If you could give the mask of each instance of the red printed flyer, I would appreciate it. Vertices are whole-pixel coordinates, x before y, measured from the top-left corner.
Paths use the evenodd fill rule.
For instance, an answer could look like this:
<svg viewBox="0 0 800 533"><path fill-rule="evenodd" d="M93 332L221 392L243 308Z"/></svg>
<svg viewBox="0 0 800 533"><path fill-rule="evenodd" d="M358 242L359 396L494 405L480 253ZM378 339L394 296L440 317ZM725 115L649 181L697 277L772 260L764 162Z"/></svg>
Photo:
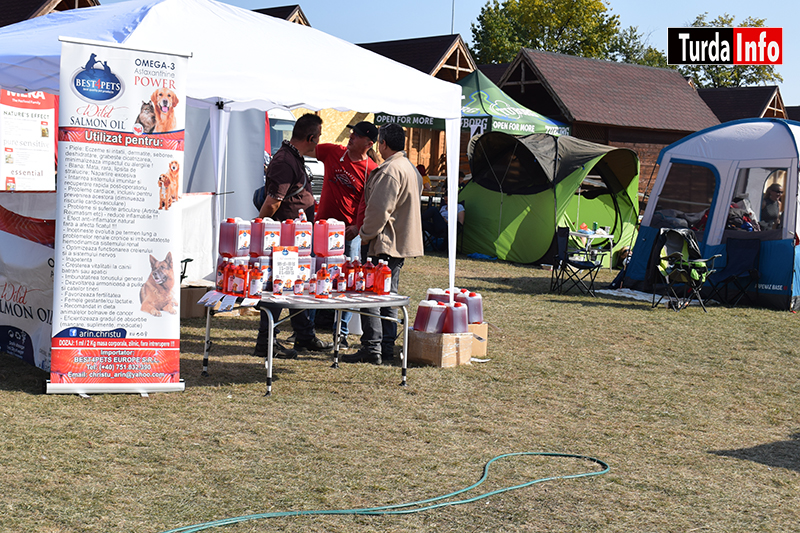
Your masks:
<svg viewBox="0 0 800 533"><path fill-rule="evenodd" d="M186 56L152 51L132 50L116 44L62 38L59 120L58 214L56 233L54 307L49 393L137 393L184 390L179 371L180 333L179 315L181 232L180 196L183 162Z"/></svg>

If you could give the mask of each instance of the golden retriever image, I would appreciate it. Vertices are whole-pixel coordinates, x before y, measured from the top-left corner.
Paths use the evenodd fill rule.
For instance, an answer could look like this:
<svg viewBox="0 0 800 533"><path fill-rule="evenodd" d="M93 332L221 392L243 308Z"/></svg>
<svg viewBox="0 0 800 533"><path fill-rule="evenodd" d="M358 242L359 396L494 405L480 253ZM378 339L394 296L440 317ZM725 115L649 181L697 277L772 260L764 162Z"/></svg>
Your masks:
<svg viewBox="0 0 800 533"><path fill-rule="evenodd" d="M149 258L151 267L151 272L140 291L141 310L154 316L161 316L161 311L165 311L171 314L176 314L178 303L172 293L174 285L174 279L173 264L171 252L168 253L163 261L159 261L151 254Z"/></svg>
<svg viewBox="0 0 800 533"><path fill-rule="evenodd" d="M179 172L180 166L178 161L170 161L168 174L170 182L169 185L169 190L172 203L178 201Z"/></svg>
<svg viewBox="0 0 800 533"><path fill-rule="evenodd" d="M168 175L164 174L161 174L158 179L159 193L159 210L167 210L172 206L171 187L171 181Z"/></svg>
<svg viewBox="0 0 800 533"><path fill-rule="evenodd" d="M151 99L154 109L156 124L155 129L155 133L160 133L172 131L176 130L176 118L174 112L174 108L178 105L179 101L177 97L173 91L168 89L160 88L152 92Z"/></svg>

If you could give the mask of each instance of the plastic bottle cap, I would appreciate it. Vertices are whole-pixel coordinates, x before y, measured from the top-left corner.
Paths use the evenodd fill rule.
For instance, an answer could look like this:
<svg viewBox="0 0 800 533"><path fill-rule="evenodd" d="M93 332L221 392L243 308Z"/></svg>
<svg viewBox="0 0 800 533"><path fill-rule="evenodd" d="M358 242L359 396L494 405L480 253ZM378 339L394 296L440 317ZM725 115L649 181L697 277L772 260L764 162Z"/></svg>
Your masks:
<svg viewBox="0 0 800 533"><path fill-rule="evenodd" d="M478 296L477 293L473 292L470 292L469 295L470 297L474 297Z"/></svg>
<svg viewBox="0 0 800 533"><path fill-rule="evenodd" d="M236 222L234 218L227 218L226 221L228 223L234 223Z"/></svg>

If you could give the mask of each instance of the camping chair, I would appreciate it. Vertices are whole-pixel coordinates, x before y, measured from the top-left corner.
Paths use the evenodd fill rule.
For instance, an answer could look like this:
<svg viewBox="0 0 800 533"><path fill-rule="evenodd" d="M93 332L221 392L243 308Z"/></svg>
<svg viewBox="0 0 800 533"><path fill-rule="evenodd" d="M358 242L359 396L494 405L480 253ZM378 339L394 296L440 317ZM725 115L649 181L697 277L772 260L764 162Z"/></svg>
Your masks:
<svg viewBox="0 0 800 533"><path fill-rule="evenodd" d="M569 227L558 227L556 234L557 255L556 255L551 276L551 292L562 294L575 287L583 294L595 296L594 287L595 279L602 265L602 261L591 261L588 257L584 260L577 260L572 258L573 254L584 252L577 250L570 251L568 247Z"/></svg>
<svg viewBox="0 0 800 533"><path fill-rule="evenodd" d="M747 292L754 284L756 292L756 301L758 297L759 261L761 242L757 239L739 239L729 238L726 242L726 248L727 262L724 268L710 275L707 281L711 287L711 291L706 299L713 298L731 307L735 307L743 297L747 297L749 302L753 303ZM734 285L735 293L730 295L730 285Z"/></svg>
<svg viewBox="0 0 800 533"><path fill-rule="evenodd" d="M691 230L662 229L659 242L663 243L657 265L657 270L664 283L660 284L664 291L656 301L657 289L658 285L654 285L652 308L657 307L666 296L668 300L668 307L677 312L687 307L693 300L697 301L705 312L707 312L700 291L707 278L714 272L713 263L721 254L705 259L700 258L699 248Z"/></svg>

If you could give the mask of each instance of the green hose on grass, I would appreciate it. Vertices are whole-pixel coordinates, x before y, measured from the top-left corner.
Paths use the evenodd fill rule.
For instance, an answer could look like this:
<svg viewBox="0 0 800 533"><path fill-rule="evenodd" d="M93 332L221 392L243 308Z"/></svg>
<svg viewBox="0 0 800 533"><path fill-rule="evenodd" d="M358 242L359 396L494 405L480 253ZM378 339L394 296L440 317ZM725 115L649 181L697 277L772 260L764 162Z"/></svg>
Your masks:
<svg viewBox="0 0 800 533"><path fill-rule="evenodd" d="M169 530L161 533L190 533L223 526L249 521L269 518L316 515L396 515L416 513L442 507L472 503L487 497L545 482L564 479L574 479L605 474L611 469L605 462L592 457L573 454L549 452L518 452L500 455L493 458L485 464L482 477L473 485L448 494L416 502L369 508L333 510L318 510L275 512L248 515L218 520ZM445 502L441 501L458 495L478 487L487 479L490 465L500 459L515 456L542 456L581 459L595 463L600 466L602 470L569 475L555 476L537 479L513 486L503 488L481 494L470 498Z"/></svg>

